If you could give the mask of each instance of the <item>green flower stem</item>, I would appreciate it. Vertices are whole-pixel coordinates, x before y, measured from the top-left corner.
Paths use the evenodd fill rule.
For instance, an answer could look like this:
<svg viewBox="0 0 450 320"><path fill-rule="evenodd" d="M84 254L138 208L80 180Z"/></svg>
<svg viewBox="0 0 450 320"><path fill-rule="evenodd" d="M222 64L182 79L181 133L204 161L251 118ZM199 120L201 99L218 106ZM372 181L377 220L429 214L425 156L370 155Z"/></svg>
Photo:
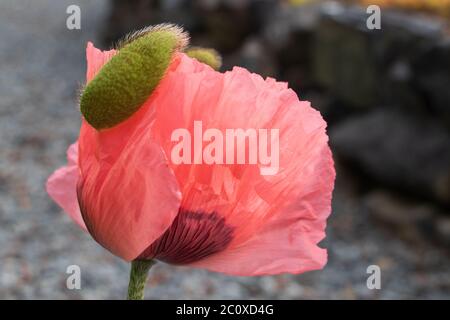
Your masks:
<svg viewBox="0 0 450 320"><path fill-rule="evenodd" d="M131 266L130 277L128 289L128 300L144 300L144 291L147 280L147 276L150 269L156 262L152 260L144 261L146 260L136 260L131 262Z"/></svg>

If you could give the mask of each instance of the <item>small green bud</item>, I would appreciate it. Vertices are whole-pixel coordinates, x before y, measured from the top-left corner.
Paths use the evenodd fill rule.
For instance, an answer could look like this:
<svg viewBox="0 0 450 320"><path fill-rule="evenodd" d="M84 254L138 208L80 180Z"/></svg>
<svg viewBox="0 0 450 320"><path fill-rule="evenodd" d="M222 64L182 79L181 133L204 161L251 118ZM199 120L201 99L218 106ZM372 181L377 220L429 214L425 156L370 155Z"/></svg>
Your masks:
<svg viewBox="0 0 450 320"><path fill-rule="evenodd" d="M210 66L215 70L219 70L222 64L222 59L219 53L216 50L209 48L193 47L186 50L186 53L189 57L197 59L197 60Z"/></svg>
<svg viewBox="0 0 450 320"><path fill-rule="evenodd" d="M188 41L188 36L180 27L164 24L141 30L129 36L121 43L117 54L107 63L103 67L91 82L85 88L80 101L80 109L86 121L98 130L112 127L124 121L137 111L142 104L146 101L163 77L175 53L183 49Z"/></svg>

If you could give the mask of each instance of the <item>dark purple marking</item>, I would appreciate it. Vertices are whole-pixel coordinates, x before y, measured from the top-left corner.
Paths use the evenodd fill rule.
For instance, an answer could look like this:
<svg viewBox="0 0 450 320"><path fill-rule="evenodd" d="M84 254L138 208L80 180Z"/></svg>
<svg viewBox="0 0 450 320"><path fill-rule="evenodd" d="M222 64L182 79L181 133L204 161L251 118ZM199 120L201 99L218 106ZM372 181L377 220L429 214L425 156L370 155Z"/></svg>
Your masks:
<svg viewBox="0 0 450 320"><path fill-rule="evenodd" d="M157 240L146 249L137 259L155 259L172 264L186 264L194 262L221 251L225 249L232 240L234 228L225 223L225 219L215 212L209 213L187 211L180 208L180 211L169 229Z"/></svg>

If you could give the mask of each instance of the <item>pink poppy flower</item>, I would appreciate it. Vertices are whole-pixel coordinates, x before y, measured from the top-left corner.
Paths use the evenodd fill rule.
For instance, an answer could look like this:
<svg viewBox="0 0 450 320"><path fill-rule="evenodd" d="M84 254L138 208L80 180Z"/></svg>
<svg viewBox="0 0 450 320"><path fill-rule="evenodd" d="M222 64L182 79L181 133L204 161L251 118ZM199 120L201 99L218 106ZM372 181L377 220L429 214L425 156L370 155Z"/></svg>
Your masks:
<svg viewBox="0 0 450 320"><path fill-rule="evenodd" d="M323 268L327 260L327 251L317 245L325 236L326 220L331 211L331 199L335 176L335 171L326 133L326 125L319 112L313 109L308 102L299 100L296 94L283 83L270 78L265 79L242 68L235 67L232 71L221 73L183 53L176 53L165 75L155 90L138 111L121 123L108 129L97 130L83 119L78 141L68 148L68 164L51 175L47 183L47 192L80 227L88 231L97 242L114 254L128 261L154 259L173 264L202 268L227 274L249 276L285 273L299 273ZM194 121L201 121L204 130L214 128L223 131L229 128L279 129L279 164L276 175L261 175L261 164L236 164L176 163L170 159L175 143L171 134L181 127L194 135ZM115 55L116 51L99 51L90 42L87 47L87 82L91 81L103 66Z"/></svg>

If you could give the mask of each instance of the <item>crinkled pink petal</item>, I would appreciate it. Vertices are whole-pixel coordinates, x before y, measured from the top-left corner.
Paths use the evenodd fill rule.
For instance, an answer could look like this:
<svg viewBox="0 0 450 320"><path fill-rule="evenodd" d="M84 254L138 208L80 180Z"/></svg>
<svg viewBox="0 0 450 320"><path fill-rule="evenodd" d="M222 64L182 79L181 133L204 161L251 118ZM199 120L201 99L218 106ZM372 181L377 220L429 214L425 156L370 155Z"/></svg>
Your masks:
<svg viewBox="0 0 450 320"><path fill-rule="evenodd" d="M126 260L134 259L169 227L178 212L181 196L175 176L167 164L167 160L161 147L153 140L151 128L153 124L154 113L147 102L137 113L122 123L110 129L97 131L83 119L79 140L79 156L80 178L78 182L78 196L82 214L88 230L96 241L115 254ZM88 63L87 79L90 80L111 57L114 51L103 53L88 43L87 53Z"/></svg>
<svg viewBox="0 0 450 320"><path fill-rule="evenodd" d="M108 51L102 51L94 47L93 42L88 42L86 50L87 65L87 69L86 76L87 82L91 81L100 70L103 66L105 64L116 54L116 50L113 49Z"/></svg>
<svg viewBox="0 0 450 320"><path fill-rule="evenodd" d="M76 188L79 176L78 159L78 143L73 143L67 151L68 165L57 170L48 178L46 185L46 189L51 198L81 227L86 231L86 227L81 215L80 209L77 198Z"/></svg>
<svg viewBox="0 0 450 320"><path fill-rule="evenodd" d="M309 193L299 192L297 200L281 210L267 222L265 226L246 242L191 264L191 266L229 274L246 276L265 275L284 273L292 273L296 274L323 268L327 261L327 251L317 246L317 243L323 239L325 235L326 219L331 211L331 194L335 176L331 154L328 149L323 149L323 160L318 163L316 182Z"/></svg>
<svg viewBox="0 0 450 320"><path fill-rule="evenodd" d="M168 156L176 143L170 140L172 132L179 128L187 128L193 137L193 121L202 121L203 129L216 128L223 132L227 129L278 129L280 137L280 161L278 174L268 176L261 176L260 165L180 164L169 163L176 176L183 195L181 210L186 213L186 221L177 221L177 226L170 238L183 242L193 227L193 220L200 221L207 230L214 230L215 244L220 250L191 263L191 265L225 273L245 275L270 274L288 272L296 273L321 268L326 262L326 251L316 245L323 238L326 220L331 210L330 205L335 173L325 130L326 124L318 112L310 107L309 102L301 102L293 91L284 84L271 79L266 80L241 68L222 74L182 54L179 64L165 76L152 103L156 113L153 132ZM178 262L174 255L183 253L174 246L169 247L165 238L166 248L154 246L153 252L161 251L168 262ZM194 244L199 231L190 235ZM223 234L218 230L217 225L223 226ZM187 231L179 233L183 226ZM189 261L183 258L179 262Z"/></svg>

